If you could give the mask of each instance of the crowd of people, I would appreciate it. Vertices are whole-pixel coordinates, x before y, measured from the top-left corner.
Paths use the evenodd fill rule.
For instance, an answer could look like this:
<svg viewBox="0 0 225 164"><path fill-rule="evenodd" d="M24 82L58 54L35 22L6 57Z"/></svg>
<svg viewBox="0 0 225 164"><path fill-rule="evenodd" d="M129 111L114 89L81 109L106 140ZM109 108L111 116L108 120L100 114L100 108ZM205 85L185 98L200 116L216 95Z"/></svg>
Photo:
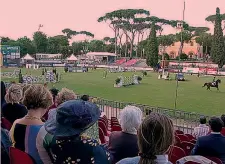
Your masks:
<svg viewBox="0 0 225 164"><path fill-rule="evenodd" d="M66 88L59 90L55 88L49 89L46 85L36 84L23 85L19 84L12 84L8 89L1 80L1 117L2 121L1 130L1 155L2 163L6 164L10 163L9 151L12 146L26 153L33 159L35 164L67 164L112 164L167 164L171 163L168 155L171 150L171 146L175 144L175 129L172 120L167 116L163 114L152 112L146 116L142 115L142 111L138 107L132 106L126 106L120 113L119 120L122 130L109 133L109 141L105 144L101 144L99 137L98 126L98 120L104 113L95 102L95 100L86 95L79 97L73 91ZM225 114L220 117L212 117L207 125L206 117L200 117L200 125L193 130L193 136L198 140L190 155L210 156L219 158L225 164ZM4 123L5 119L11 125L10 128Z"/></svg>

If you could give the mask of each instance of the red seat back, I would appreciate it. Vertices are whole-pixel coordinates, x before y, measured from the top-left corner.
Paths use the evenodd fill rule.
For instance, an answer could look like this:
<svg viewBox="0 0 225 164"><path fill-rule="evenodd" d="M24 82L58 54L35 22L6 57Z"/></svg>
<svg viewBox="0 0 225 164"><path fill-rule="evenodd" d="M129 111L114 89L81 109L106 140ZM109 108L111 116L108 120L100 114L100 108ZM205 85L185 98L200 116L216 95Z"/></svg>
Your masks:
<svg viewBox="0 0 225 164"><path fill-rule="evenodd" d="M177 130L176 129L175 134L184 134L184 132L179 130Z"/></svg>
<svg viewBox="0 0 225 164"><path fill-rule="evenodd" d="M2 117L1 120L1 127L8 130L9 132L10 130L12 126L12 125L6 118Z"/></svg>
<svg viewBox="0 0 225 164"><path fill-rule="evenodd" d="M182 134L178 134L177 136L180 140L181 142L185 141L189 142L190 140L189 139L186 135Z"/></svg>
<svg viewBox="0 0 225 164"><path fill-rule="evenodd" d="M196 144L197 140L195 139L194 139L190 141L191 143Z"/></svg>
<svg viewBox="0 0 225 164"><path fill-rule="evenodd" d="M190 134L186 134L184 135L188 137L190 141L192 140L196 140L196 138Z"/></svg>
<svg viewBox="0 0 225 164"><path fill-rule="evenodd" d="M191 152L195 145L193 143L185 141L181 142L181 147L185 152L187 156L189 156Z"/></svg>
<svg viewBox="0 0 225 164"><path fill-rule="evenodd" d="M99 126L99 136L101 143L102 144L106 143L106 141L105 136L103 131Z"/></svg>
<svg viewBox="0 0 225 164"><path fill-rule="evenodd" d="M32 158L26 153L20 150L13 147L10 147L9 152L10 160L10 164L35 164Z"/></svg>
<svg viewBox="0 0 225 164"><path fill-rule="evenodd" d="M101 128L105 136L108 136L107 129L107 127L106 127L104 122L100 120L98 122L99 128Z"/></svg>
<svg viewBox="0 0 225 164"><path fill-rule="evenodd" d="M169 152L168 153L169 161L173 163L174 164L176 163L176 161L186 156L185 152L182 148L175 146L170 146Z"/></svg>
<svg viewBox="0 0 225 164"><path fill-rule="evenodd" d="M214 162L218 164L223 164L223 163L219 158L215 157L205 157L207 158Z"/></svg>
<svg viewBox="0 0 225 164"><path fill-rule="evenodd" d="M178 136L175 136L175 146L181 147L181 142Z"/></svg>
<svg viewBox="0 0 225 164"><path fill-rule="evenodd" d="M120 125L113 125L111 129L112 133L114 131L122 131L122 129Z"/></svg>

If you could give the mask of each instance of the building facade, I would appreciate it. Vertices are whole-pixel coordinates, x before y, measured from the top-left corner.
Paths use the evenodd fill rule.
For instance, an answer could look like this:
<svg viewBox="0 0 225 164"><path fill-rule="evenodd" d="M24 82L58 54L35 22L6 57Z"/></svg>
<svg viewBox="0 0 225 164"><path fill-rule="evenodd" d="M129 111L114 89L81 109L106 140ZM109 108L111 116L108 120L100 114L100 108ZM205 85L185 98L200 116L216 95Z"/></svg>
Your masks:
<svg viewBox="0 0 225 164"><path fill-rule="evenodd" d="M195 38L192 38L188 43L184 43L182 53L186 54L190 58L196 59L204 57L203 56L203 50L202 46L200 46L197 42L196 44ZM170 46L169 46L165 48L165 52L171 57L169 58L176 58L178 55L181 44L181 42L175 42L175 43Z"/></svg>

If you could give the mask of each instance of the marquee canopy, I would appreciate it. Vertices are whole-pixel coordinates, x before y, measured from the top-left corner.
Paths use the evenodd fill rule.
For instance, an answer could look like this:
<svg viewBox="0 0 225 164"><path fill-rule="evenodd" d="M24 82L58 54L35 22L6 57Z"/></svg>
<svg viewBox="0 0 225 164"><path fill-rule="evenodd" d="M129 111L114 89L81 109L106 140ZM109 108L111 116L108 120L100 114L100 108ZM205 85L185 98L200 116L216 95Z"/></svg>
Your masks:
<svg viewBox="0 0 225 164"><path fill-rule="evenodd" d="M27 54L21 59L26 60L33 60L35 59L28 54Z"/></svg>
<svg viewBox="0 0 225 164"><path fill-rule="evenodd" d="M65 60L70 61L77 61L78 60L77 57L76 58L73 54Z"/></svg>

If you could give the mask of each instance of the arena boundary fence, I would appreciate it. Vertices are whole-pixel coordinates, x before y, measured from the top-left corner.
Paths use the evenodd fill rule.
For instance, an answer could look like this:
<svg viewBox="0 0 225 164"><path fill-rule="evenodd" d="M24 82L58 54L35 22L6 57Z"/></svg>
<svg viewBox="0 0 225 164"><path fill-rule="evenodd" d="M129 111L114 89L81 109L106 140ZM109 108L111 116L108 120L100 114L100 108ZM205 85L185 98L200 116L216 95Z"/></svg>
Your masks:
<svg viewBox="0 0 225 164"><path fill-rule="evenodd" d="M91 98L95 104L97 104L102 111L106 114L107 118L111 119L111 117L117 117L119 120L119 114L120 112L125 106L130 105L136 106L140 108L143 112L143 115L144 117L150 114L150 112L154 112L163 114L168 116L173 122L174 126L176 130L180 130L187 134L187 133L190 134L193 132L194 127L198 126L199 124L199 120L200 116L205 116L208 121L210 117L202 114L198 114L193 112L187 112L180 110L170 109L158 107L154 107L147 105L138 104L132 103L128 103L116 101L109 100L97 97L91 97ZM80 97L79 95L78 98Z"/></svg>

